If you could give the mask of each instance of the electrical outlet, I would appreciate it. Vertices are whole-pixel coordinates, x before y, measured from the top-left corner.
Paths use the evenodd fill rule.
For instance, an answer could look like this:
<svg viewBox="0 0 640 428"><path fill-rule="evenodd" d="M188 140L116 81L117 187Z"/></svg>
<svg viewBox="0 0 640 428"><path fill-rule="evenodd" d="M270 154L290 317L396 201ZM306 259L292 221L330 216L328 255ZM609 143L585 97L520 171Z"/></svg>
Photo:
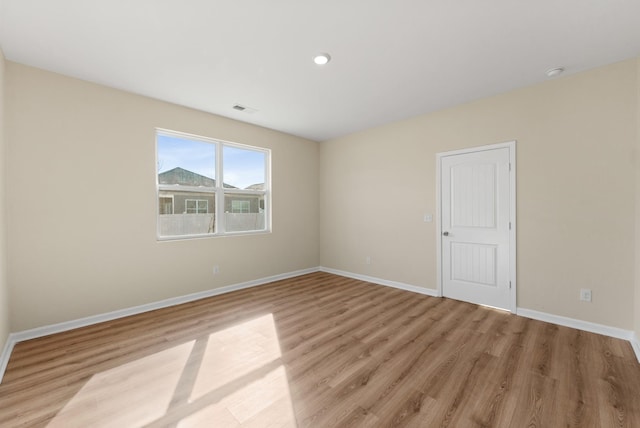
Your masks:
<svg viewBox="0 0 640 428"><path fill-rule="evenodd" d="M214 265L216 266L213 266L213 275L215 275L219 274L220 270L219 266L218 265Z"/></svg>
<svg viewBox="0 0 640 428"><path fill-rule="evenodd" d="M371 257L369 256L368 255L365 259L365 264L370 265L371 263Z"/></svg>
<svg viewBox="0 0 640 428"><path fill-rule="evenodd" d="M426 222L431 222L433 221L433 217L432 214L425 214L423 218L423 221Z"/></svg>
<svg viewBox="0 0 640 428"><path fill-rule="evenodd" d="M581 289L580 292L580 299L581 301L590 302L592 301L592 293L590 289Z"/></svg>

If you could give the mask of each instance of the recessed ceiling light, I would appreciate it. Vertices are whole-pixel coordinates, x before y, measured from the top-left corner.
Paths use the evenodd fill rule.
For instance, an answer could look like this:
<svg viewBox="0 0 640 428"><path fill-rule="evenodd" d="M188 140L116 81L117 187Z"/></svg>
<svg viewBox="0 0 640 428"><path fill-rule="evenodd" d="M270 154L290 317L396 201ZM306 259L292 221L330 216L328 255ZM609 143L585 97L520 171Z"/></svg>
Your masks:
<svg viewBox="0 0 640 428"><path fill-rule="evenodd" d="M562 67L558 67L556 68L552 68L546 71L546 75L551 78L551 77L555 77L563 73L566 70Z"/></svg>
<svg viewBox="0 0 640 428"><path fill-rule="evenodd" d="M321 53L316 55L313 59L314 63L318 65L324 65L328 63L331 59L331 56L327 53Z"/></svg>

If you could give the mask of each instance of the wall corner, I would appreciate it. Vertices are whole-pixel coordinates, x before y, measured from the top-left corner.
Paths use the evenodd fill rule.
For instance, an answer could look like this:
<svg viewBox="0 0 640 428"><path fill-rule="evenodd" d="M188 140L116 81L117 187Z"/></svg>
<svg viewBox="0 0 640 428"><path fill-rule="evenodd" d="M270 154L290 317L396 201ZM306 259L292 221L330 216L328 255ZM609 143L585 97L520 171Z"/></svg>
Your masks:
<svg viewBox="0 0 640 428"><path fill-rule="evenodd" d="M640 344L637 342L640 337L640 56L636 60L636 99L635 106L636 120L635 163L635 249L634 290L634 324L635 338L634 349L640 362Z"/></svg>

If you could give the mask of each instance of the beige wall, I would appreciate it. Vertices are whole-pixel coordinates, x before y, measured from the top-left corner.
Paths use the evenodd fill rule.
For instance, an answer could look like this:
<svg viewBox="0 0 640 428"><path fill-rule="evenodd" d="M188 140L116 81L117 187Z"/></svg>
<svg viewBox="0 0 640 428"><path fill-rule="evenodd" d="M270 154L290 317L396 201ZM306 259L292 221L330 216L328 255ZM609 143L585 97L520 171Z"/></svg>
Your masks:
<svg viewBox="0 0 640 428"><path fill-rule="evenodd" d="M7 203L9 262L9 280L12 312L11 330L19 331L251 280L318 266L318 144L304 139L16 64L6 62L6 90L8 181ZM155 161L155 126L272 149L273 234L164 242L156 242ZM213 277L213 265L220 265L220 275Z"/></svg>
<svg viewBox="0 0 640 428"><path fill-rule="evenodd" d="M320 258L323 266L432 289L436 289L436 224L423 222L423 214L436 212L436 186L435 157L437 152L517 140L518 306L525 308L631 330L634 324L635 177L633 156L637 139L637 61L632 60L547 82L494 97L321 143L320 150ZM578 300L580 287L593 289L593 303L585 303ZM373 260L369 266L364 263L367 255Z"/></svg>
<svg viewBox="0 0 640 428"><path fill-rule="evenodd" d="M6 212L5 183L6 171L5 148L5 129L6 125L4 112L5 98L4 87L5 89L5 58L0 48L0 353L3 348L10 332L9 303L6 263L7 259L6 242Z"/></svg>
<svg viewBox="0 0 640 428"><path fill-rule="evenodd" d="M428 288L436 289L435 223L423 223L423 214L435 214L435 153L510 140L518 140L518 306L640 332L640 241L640 162L634 162L634 151L640 152L640 59L616 64L326 142L318 143L8 62L0 74L5 82L5 115L0 114L7 150L4 163L0 144L0 168L7 164L8 280L11 298L11 331L19 331L263 277L320 265ZM158 243L155 238L154 127L161 127L273 149L274 227L273 234ZM6 284L0 269L0 340L7 335ZM2 236L4 198L0 198L0 267L7 253ZM578 302L579 288L593 289L592 304ZM220 276L212 276L213 264L221 266Z"/></svg>
<svg viewBox="0 0 640 428"><path fill-rule="evenodd" d="M635 268L635 323L634 327L636 340L640 340L640 58L637 58L637 69L636 87L637 91L636 106L637 123L636 142L636 154L635 158L636 178L636 222L635 235L636 239Z"/></svg>

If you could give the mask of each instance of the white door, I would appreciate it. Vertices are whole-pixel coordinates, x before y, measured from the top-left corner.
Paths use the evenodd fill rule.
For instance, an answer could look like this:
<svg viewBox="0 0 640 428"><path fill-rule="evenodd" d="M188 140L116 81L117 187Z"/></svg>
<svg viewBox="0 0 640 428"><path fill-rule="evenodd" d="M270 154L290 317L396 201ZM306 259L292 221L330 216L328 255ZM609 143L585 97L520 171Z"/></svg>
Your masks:
<svg viewBox="0 0 640 428"><path fill-rule="evenodd" d="M441 235L441 269L442 291L444 296L479 304L515 311L515 255L510 245L515 246L514 216L511 215L512 203L515 193L515 174L515 170L511 170L512 151L516 146L512 143L495 148L466 152L440 155Z"/></svg>

